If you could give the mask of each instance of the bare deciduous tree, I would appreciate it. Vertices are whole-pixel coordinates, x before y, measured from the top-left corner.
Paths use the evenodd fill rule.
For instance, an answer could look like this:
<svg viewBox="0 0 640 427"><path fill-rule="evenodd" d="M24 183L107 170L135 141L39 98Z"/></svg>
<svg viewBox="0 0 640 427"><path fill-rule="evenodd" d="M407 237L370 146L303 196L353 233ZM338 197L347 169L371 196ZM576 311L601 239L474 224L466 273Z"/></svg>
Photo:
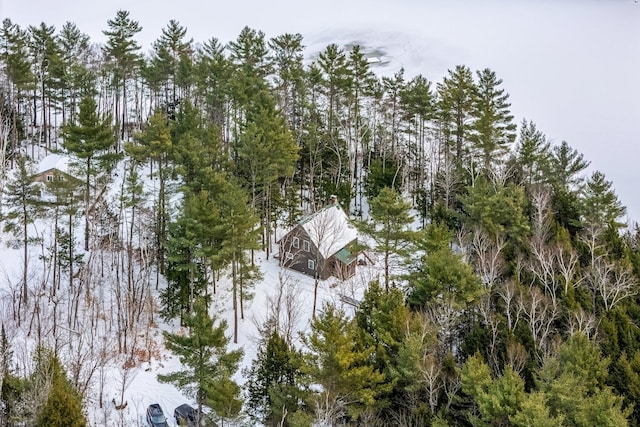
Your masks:
<svg viewBox="0 0 640 427"><path fill-rule="evenodd" d="M597 320L593 313L589 313L580 308L570 314L569 320L568 331L570 335L577 333L581 333L589 337L596 332Z"/></svg>
<svg viewBox="0 0 640 427"><path fill-rule="evenodd" d="M504 303L504 313L507 319L507 327L514 332L521 317L523 309L522 305L518 303L518 298L521 291L520 290L516 282L512 280L507 280L499 285L496 289L497 295L501 297Z"/></svg>
<svg viewBox="0 0 640 427"><path fill-rule="evenodd" d="M587 272L587 280L591 287L593 293L602 299L604 307L607 312L614 308L618 303L624 299L637 294L638 286L630 267L617 264L601 257L596 259L595 263L591 265Z"/></svg>
<svg viewBox="0 0 640 427"><path fill-rule="evenodd" d="M512 341L507 344L506 352L507 350L507 363L511 366L514 371L520 374L523 370L529 357L529 355L525 347L520 343L516 341Z"/></svg>
<svg viewBox="0 0 640 427"><path fill-rule="evenodd" d="M473 230L469 245L474 267L481 278L487 289L491 290L501 276L504 272L506 265L502 253L507 243L504 235L498 235L494 239L490 237L488 233L479 228Z"/></svg>
<svg viewBox="0 0 640 427"><path fill-rule="evenodd" d="M559 310L557 306L553 304L553 301L548 297L535 285L527 286L527 290L520 295L519 302L526 317L535 347L540 351L544 352L550 349L548 345L554 331L553 324L559 315Z"/></svg>

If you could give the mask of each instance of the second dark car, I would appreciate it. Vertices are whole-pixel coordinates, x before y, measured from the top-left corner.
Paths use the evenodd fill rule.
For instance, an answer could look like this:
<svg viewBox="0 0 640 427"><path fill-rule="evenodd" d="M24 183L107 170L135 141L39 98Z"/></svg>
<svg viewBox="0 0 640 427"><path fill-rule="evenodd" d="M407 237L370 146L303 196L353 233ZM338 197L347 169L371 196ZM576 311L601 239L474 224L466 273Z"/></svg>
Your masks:
<svg viewBox="0 0 640 427"><path fill-rule="evenodd" d="M198 427L197 423L198 411L194 408L187 404L183 404L174 409L174 417L176 421L179 426ZM201 417L201 426L205 426L206 424L204 417Z"/></svg>

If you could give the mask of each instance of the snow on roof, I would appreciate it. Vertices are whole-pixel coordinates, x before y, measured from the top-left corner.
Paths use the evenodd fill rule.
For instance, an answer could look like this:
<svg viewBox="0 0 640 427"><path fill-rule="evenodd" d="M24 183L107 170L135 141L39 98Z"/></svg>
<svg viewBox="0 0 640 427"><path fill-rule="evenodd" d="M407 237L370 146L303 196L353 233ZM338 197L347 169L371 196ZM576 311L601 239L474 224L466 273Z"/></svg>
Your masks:
<svg viewBox="0 0 640 427"><path fill-rule="evenodd" d="M317 247L321 255L326 259L345 247L349 243L356 239L358 235L356 228L350 222L346 214L339 204L332 204L320 210L301 221L300 225L306 231L314 245Z"/></svg>
<svg viewBox="0 0 640 427"><path fill-rule="evenodd" d="M58 154L49 154L39 162L37 173L38 174L45 172L52 169L56 169L62 172L68 173L69 167L68 168L69 158Z"/></svg>

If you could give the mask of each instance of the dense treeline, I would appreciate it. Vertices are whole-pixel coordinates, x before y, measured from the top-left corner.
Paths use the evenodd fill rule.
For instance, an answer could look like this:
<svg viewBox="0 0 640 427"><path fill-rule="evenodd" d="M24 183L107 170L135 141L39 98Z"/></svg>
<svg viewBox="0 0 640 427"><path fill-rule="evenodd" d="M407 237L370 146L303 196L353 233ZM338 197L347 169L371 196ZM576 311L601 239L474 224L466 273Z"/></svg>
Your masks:
<svg viewBox="0 0 640 427"><path fill-rule="evenodd" d="M185 370L162 376L214 411L219 421L246 419L266 425L385 425L616 426L640 423L640 340L638 298L640 235L620 222L626 210L601 172L585 173L590 163L569 143L552 144L532 121L514 122L507 93L495 71L457 66L435 85L424 76L377 76L364 48L330 45L308 62L301 34L284 34L268 40L263 32L247 28L225 46L215 38L196 44L181 24L171 20L145 56L135 38L142 27L124 10L107 22L105 45L97 46L71 22L58 29L44 24L24 29L5 18L0 29L0 113L2 225L23 261L19 278L8 277L2 313L0 425L60 425L61 412L83 426L78 397L104 407L105 366L119 366L122 408L134 366L158 356L159 349L151 336L158 311L165 320L178 319L189 334L165 334L166 347L179 356ZM311 329L298 337L293 326L295 292L286 286L263 329L258 356L244 372L248 382L243 391L232 379L243 352L227 350L226 322L210 316L210 307L228 279L233 307L232 340L238 342L238 326L261 272L254 261L257 250L270 259L277 232L324 205L335 193L367 236L384 272L370 284L353 317L328 304L313 314ZM34 181L33 163L50 153L70 154L74 178L52 179L44 192ZM126 423L105 410L95 422L110 425ZM36 227L45 217L53 226L50 235ZM18 342L32 336L38 352ZM50 404L56 395L65 405Z"/></svg>

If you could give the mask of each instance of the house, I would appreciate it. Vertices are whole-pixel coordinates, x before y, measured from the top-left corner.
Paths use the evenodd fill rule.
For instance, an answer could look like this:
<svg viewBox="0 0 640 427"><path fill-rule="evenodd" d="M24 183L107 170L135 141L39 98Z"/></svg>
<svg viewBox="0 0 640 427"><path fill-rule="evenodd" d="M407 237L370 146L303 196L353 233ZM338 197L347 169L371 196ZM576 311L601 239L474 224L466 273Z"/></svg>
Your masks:
<svg viewBox="0 0 640 427"><path fill-rule="evenodd" d="M356 229L349 220L347 215L338 202L336 197L332 195L330 204L311 215L303 219L279 241L279 256L281 265L324 280L331 276L344 280L355 275L358 253L357 240L358 234Z"/></svg>
<svg viewBox="0 0 640 427"><path fill-rule="evenodd" d="M78 179L69 173L69 158L58 154L49 154L38 163L38 168L34 176L34 181L45 183L53 181L56 177L61 180L68 179L72 179L76 180Z"/></svg>

